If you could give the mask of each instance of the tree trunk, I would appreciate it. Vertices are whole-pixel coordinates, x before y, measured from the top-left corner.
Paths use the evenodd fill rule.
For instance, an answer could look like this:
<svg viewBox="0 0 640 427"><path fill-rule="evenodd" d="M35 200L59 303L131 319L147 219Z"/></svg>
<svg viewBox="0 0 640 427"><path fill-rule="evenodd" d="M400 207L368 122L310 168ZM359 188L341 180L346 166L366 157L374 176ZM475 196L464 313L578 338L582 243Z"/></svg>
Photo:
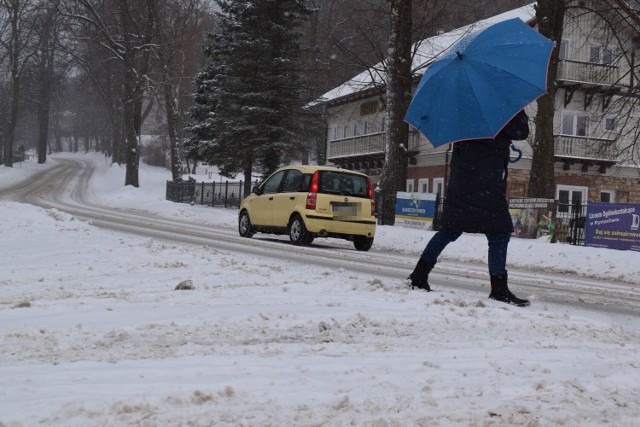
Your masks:
<svg viewBox="0 0 640 427"><path fill-rule="evenodd" d="M11 106L10 110L10 114L7 127L3 154L4 160L4 166L9 167L13 167L13 150L15 131L18 118L19 110L20 84L20 78L17 69L12 74Z"/></svg>
<svg viewBox="0 0 640 427"><path fill-rule="evenodd" d="M555 151L553 129L553 120L555 113L555 99L557 90L555 83L557 73L559 48L562 36L565 8L565 2L554 0L539 0L536 7L536 16L540 33L556 43L552 53L547 78L547 93L538 99L537 103L538 109L535 119L535 131L531 171L529 181L528 196L539 198L555 198L555 176L554 172L555 156Z"/></svg>
<svg viewBox="0 0 640 427"><path fill-rule="evenodd" d="M62 133L60 126L60 120L61 112L58 112L55 117L54 126L54 130L55 144L52 151L55 152L61 152L62 150L62 137L61 133Z"/></svg>
<svg viewBox="0 0 640 427"><path fill-rule="evenodd" d="M49 116L50 108L49 99L47 98L40 101L37 108L38 114L38 137L37 148L38 164L44 164L46 161L47 146L49 133L48 134L49 124Z"/></svg>
<svg viewBox="0 0 640 427"><path fill-rule="evenodd" d="M162 70L162 87L167 123L167 130L169 141L169 145L172 179L175 182L181 180L181 164L178 149L178 134L177 130L178 122L178 117L173 84L173 77L169 70L172 60L172 55L166 56L167 42L158 7L157 1L149 0L148 5L151 18L154 21L152 25L155 39L159 46L157 50L158 61Z"/></svg>
<svg viewBox="0 0 640 427"><path fill-rule="evenodd" d="M120 165L126 162L124 146L123 141L126 139L123 137L125 126L122 112L123 108L111 107L111 144L110 142L111 149L112 161Z"/></svg>
<svg viewBox="0 0 640 427"><path fill-rule="evenodd" d="M395 214L396 192L403 189L407 174L408 158L404 154L408 147L408 124L403 120L411 99L411 0L390 0L391 12L391 27L387 63L386 107L388 115L388 126L386 130L386 141L385 164L382 171L380 181L381 196L378 202L382 205L378 207L379 223L383 225L393 225L395 221Z"/></svg>
<svg viewBox="0 0 640 427"><path fill-rule="evenodd" d="M11 80L11 105L10 109L3 150L3 160L6 167L13 167L13 150L15 131L18 119L19 109L21 78L19 62L22 42L20 38L20 16L19 7L20 3L14 3L12 8L6 11L10 21L9 25L11 29L9 47L7 54L10 60Z"/></svg>
<svg viewBox="0 0 640 427"><path fill-rule="evenodd" d="M252 187L253 186L252 179L252 172L253 166L250 162L250 164L244 166L244 190L243 188L244 194L243 192L244 196L245 197L251 193Z"/></svg>
<svg viewBox="0 0 640 427"><path fill-rule="evenodd" d="M127 70L127 74L125 86L124 119L125 125L126 147L126 161L125 186L130 185L135 187L139 187L139 179L138 175L139 163L139 142L138 133L136 130L136 126L139 121L136 117L137 104L142 105L135 99L136 95L131 80L132 71ZM141 111L138 111L138 118L141 114Z"/></svg>
<svg viewBox="0 0 640 427"><path fill-rule="evenodd" d="M141 129L143 118L143 106L144 88L138 75L145 75L148 63L148 53L144 53L143 57L140 60L143 65L137 69L135 65L136 60L134 52L127 52L124 56L125 71L124 76L124 107L123 111L124 117L126 141L126 161L125 186L130 185L135 187L139 187L139 149Z"/></svg>
<svg viewBox="0 0 640 427"><path fill-rule="evenodd" d="M177 119L176 106L173 94L173 86L168 72L165 66L165 70L163 79L165 80L163 85L165 106L167 122L167 129L170 147L171 166L172 180L176 181L180 180L181 176L180 158L179 157L176 128L177 124Z"/></svg>
<svg viewBox="0 0 640 427"><path fill-rule="evenodd" d="M41 66L40 91L37 110L38 120L38 139L37 146L38 164L44 164L46 161L47 149L47 145L49 137L49 132L50 110L51 100L55 50L49 40L45 40L43 46L46 55ZM45 31L45 37L48 37L50 31Z"/></svg>

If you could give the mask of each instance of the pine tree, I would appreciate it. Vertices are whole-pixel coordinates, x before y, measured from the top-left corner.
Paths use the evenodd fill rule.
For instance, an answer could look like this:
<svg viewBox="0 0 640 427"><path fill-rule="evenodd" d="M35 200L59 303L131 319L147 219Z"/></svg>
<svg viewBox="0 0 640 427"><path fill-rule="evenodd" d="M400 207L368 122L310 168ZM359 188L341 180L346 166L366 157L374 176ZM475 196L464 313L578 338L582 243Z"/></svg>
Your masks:
<svg viewBox="0 0 640 427"><path fill-rule="evenodd" d="M299 62L302 53L299 29L310 13L302 0L215 0L221 10L217 14L218 30L208 35L209 44L205 51L209 62L196 79L197 91L192 116L195 122L189 129L194 136L186 148L188 153L220 167L221 173L227 176L243 172L247 189L250 185L253 168L266 175L274 170L293 153L298 151L301 117L309 100Z"/></svg>

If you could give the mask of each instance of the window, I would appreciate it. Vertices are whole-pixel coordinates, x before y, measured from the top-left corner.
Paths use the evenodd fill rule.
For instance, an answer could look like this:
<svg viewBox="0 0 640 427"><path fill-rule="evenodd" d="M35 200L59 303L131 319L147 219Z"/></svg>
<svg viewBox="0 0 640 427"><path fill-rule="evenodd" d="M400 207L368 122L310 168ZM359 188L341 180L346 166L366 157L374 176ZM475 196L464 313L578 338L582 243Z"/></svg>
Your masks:
<svg viewBox="0 0 640 427"><path fill-rule="evenodd" d="M369 132L369 122L367 121L366 120L363 124L363 135L367 135Z"/></svg>
<svg viewBox="0 0 640 427"><path fill-rule="evenodd" d="M348 136L348 125L345 124L344 128L343 137L343 138L347 138Z"/></svg>
<svg viewBox="0 0 640 427"><path fill-rule="evenodd" d="M440 194L440 196L444 196L444 178L434 178L433 181L433 186L432 193Z"/></svg>
<svg viewBox="0 0 640 427"><path fill-rule="evenodd" d="M614 192L609 190L602 190L600 193L600 202L609 203L613 203L614 201Z"/></svg>
<svg viewBox="0 0 640 427"><path fill-rule="evenodd" d="M414 180L412 179L407 179L406 184L406 191L409 192L414 192Z"/></svg>
<svg viewBox="0 0 640 427"><path fill-rule="evenodd" d="M607 117L605 117L603 121L603 127L605 132L616 132L617 130L617 122L615 117L611 116Z"/></svg>
<svg viewBox="0 0 640 427"><path fill-rule="evenodd" d="M335 140L338 139L338 130L337 126L334 126L333 129L333 138L331 139Z"/></svg>
<svg viewBox="0 0 640 427"><path fill-rule="evenodd" d="M276 193L278 191L281 182L284 176L285 171L283 170L276 173L268 179L265 183L263 187L262 192L264 194Z"/></svg>
<svg viewBox="0 0 640 427"><path fill-rule="evenodd" d="M320 184L319 193L330 194L338 194L346 196L361 197L368 197L368 178L364 176L341 172L329 171L321 171L319 180Z"/></svg>
<svg viewBox="0 0 640 427"><path fill-rule="evenodd" d="M596 46L594 45L590 47L589 54L589 62L599 64L611 64L613 55L612 54L612 50L605 46Z"/></svg>
<svg viewBox="0 0 640 427"><path fill-rule="evenodd" d="M353 137L358 136L358 124L356 121L353 125Z"/></svg>
<svg viewBox="0 0 640 427"><path fill-rule="evenodd" d="M428 193L428 189L429 180L426 178L422 178L418 180L418 192L423 193Z"/></svg>
<svg viewBox="0 0 640 427"><path fill-rule="evenodd" d="M579 112L563 111L562 116L562 134L566 135L581 136L586 136L588 132L588 117L585 113Z"/></svg>
<svg viewBox="0 0 640 427"><path fill-rule="evenodd" d="M557 216L560 218L569 218L576 214L575 209L579 209L582 210L582 204L586 202L588 187L557 185L556 198L558 201L558 205ZM581 205L579 207L575 205Z"/></svg>
<svg viewBox="0 0 640 427"><path fill-rule="evenodd" d="M559 48L559 59L562 60L568 59L568 51L569 43L567 39L562 39Z"/></svg>
<svg viewBox="0 0 640 427"><path fill-rule="evenodd" d="M297 170L293 169L288 171L284 184L282 192L296 192L301 190L299 189L302 175L302 172Z"/></svg>

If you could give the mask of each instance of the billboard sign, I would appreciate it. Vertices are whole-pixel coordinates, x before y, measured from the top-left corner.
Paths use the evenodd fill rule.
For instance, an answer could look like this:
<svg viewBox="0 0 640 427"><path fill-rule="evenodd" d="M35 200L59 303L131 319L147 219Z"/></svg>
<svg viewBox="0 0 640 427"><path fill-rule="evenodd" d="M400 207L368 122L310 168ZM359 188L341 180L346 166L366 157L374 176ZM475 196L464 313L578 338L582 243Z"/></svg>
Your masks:
<svg viewBox="0 0 640 427"><path fill-rule="evenodd" d="M515 197L509 199L509 210L514 229L513 236L521 238L537 239L543 237L548 238L550 242L555 242L556 238L557 223L556 218L556 203L554 199L540 198L525 198Z"/></svg>
<svg viewBox="0 0 640 427"><path fill-rule="evenodd" d="M395 224L424 229L429 229L432 223L435 210L436 194L411 192L397 192L395 218Z"/></svg>
<svg viewBox="0 0 640 427"><path fill-rule="evenodd" d="M640 205L635 204L601 203L589 203L587 207L587 213L585 229L585 246L600 247L622 250L629 250L640 251Z"/></svg>

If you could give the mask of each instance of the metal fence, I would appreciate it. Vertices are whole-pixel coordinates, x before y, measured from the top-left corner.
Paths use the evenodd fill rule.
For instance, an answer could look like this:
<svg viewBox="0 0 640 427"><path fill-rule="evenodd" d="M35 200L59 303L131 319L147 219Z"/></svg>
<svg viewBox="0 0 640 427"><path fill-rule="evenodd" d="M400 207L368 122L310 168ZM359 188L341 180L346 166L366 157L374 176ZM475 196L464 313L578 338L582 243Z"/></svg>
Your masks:
<svg viewBox="0 0 640 427"><path fill-rule="evenodd" d="M244 181L230 182L205 182L197 183L193 178L187 181L179 182L167 181L166 190L166 199L174 202L195 204L231 208L238 208L242 200L245 196L244 191Z"/></svg>
<svg viewBox="0 0 640 427"><path fill-rule="evenodd" d="M587 208L587 203L576 203L572 204L564 203L558 203L556 214L556 242L585 246L585 228Z"/></svg>
<svg viewBox="0 0 640 427"><path fill-rule="evenodd" d="M585 246L585 230L587 203L578 203L570 204L557 202L555 234L555 242L564 243ZM436 198L436 202L432 228L437 231L441 226L442 211L445 198L438 194Z"/></svg>
<svg viewBox="0 0 640 427"><path fill-rule="evenodd" d="M187 181L179 182L167 181L166 190L166 199L174 202L195 204L229 208L238 208L244 196L244 181L230 182L224 182L197 183L193 178ZM587 203L566 204L557 202L555 240L561 243L568 243L574 245L585 245L585 224ZM437 231L441 225L442 210L445 198L437 194L432 228Z"/></svg>

